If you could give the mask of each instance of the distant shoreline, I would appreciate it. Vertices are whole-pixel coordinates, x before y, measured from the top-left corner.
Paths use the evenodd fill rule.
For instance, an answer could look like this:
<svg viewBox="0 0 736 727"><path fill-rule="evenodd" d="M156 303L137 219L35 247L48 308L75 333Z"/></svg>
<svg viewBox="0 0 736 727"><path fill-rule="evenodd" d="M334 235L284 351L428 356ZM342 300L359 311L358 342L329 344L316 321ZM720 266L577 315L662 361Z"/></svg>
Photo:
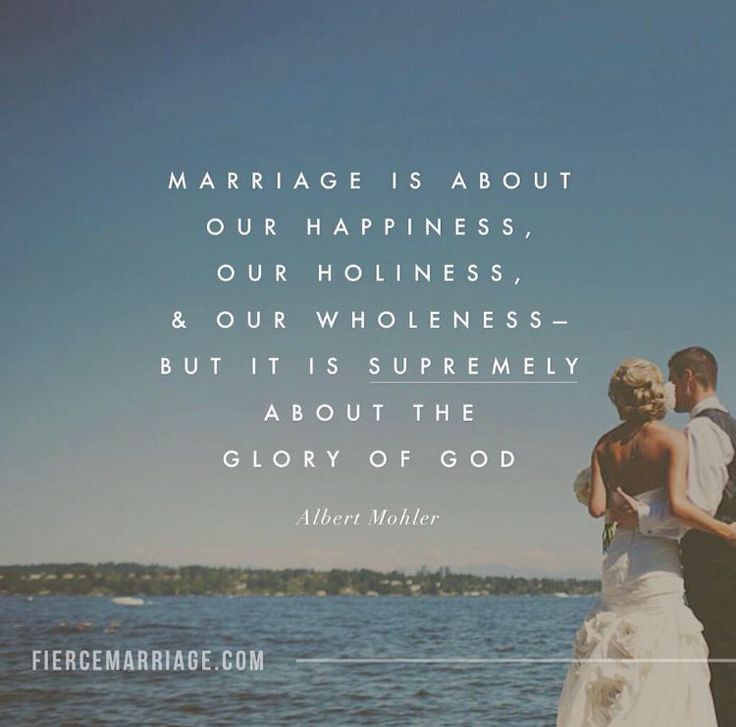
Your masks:
<svg viewBox="0 0 736 727"><path fill-rule="evenodd" d="M102 597L137 596L363 596L454 596L477 597L499 595L552 595L565 596L594 594L600 592L599 580L567 578L529 578L509 576L481 576L452 572L448 567L432 571L424 568L411 575L398 571L381 572L368 569L333 569L329 570L228 568L201 566L173 567L132 563L74 563L0 566L0 595L15 596L79 596Z"/></svg>

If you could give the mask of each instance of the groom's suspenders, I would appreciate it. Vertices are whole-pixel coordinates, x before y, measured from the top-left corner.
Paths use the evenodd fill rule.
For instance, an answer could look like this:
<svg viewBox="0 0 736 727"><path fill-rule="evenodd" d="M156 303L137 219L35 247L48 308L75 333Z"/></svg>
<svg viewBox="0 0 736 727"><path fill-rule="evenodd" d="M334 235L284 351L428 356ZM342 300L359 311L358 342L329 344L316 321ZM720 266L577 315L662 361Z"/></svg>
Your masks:
<svg viewBox="0 0 736 727"><path fill-rule="evenodd" d="M717 519L729 522L736 522L736 454L727 467L729 478L724 490L723 496L715 515ZM710 408L698 413L695 417L706 417L712 421L727 434L732 444L735 453L736 451L736 421L728 412Z"/></svg>

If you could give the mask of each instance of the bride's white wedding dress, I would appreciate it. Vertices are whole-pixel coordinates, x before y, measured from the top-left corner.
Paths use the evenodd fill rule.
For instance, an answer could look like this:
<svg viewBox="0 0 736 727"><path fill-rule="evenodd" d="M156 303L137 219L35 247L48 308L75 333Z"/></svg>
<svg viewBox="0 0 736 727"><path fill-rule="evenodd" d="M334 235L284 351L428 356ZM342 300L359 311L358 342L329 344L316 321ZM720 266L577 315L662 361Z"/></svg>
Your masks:
<svg viewBox="0 0 736 727"><path fill-rule="evenodd" d="M684 588L676 540L644 536L636 531L618 529L603 563L601 598L576 634L573 659L590 661L575 661L570 665L562 691L557 720L558 727L717 727L709 685L710 674L707 662L708 650L702 632L702 626L684 602ZM649 502L667 497L665 487L637 495L637 500ZM652 664L652 659L693 660Z"/></svg>

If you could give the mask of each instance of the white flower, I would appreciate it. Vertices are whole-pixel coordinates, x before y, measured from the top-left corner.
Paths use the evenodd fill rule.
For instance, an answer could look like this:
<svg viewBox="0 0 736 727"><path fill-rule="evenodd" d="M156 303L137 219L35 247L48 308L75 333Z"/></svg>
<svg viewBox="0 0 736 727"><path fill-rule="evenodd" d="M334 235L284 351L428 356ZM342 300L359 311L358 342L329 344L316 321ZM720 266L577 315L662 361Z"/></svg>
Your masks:
<svg viewBox="0 0 736 727"><path fill-rule="evenodd" d="M664 384L664 390L665 406L667 411L672 411L675 409L676 401L675 388L672 382L669 381Z"/></svg>
<svg viewBox="0 0 736 727"><path fill-rule="evenodd" d="M589 466L579 471L573 483L573 490L578 501L582 504L586 506L589 504L591 489L591 468Z"/></svg>

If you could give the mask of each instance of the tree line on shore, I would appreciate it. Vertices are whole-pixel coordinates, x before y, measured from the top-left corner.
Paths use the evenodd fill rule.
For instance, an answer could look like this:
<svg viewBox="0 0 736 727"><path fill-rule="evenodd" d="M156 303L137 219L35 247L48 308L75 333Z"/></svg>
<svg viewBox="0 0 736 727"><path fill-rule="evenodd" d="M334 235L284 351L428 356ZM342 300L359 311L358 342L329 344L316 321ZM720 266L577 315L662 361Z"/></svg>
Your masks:
<svg viewBox="0 0 736 727"><path fill-rule="evenodd" d="M556 594L579 595L599 592L600 582L595 580L490 576L455 573L446 567L434 571L424 568L411 575L398 571L382 572L366 569L335 569L322 571L307 569L264 569L197 566L172 567L131 563L74 563L0 566L0 595L83 595L106 596L144 595L153 596L178 595L273 595L296 596L361 595L365 596L394 595L418 596L423 595L451 596L520 595Z"/></svg>

